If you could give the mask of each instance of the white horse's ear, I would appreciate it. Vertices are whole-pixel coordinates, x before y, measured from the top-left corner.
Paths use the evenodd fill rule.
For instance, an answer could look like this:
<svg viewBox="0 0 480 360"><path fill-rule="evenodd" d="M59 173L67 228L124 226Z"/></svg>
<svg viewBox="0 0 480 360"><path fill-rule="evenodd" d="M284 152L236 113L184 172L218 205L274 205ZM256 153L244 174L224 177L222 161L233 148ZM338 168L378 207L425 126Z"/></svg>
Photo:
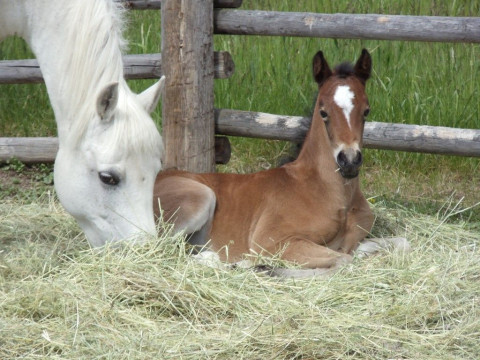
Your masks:
<svg viewBox="0 0 480 360"><path fill-rule="evenodd" d="M96 106L98 114L102 120L106 119L106 120L110 119L111 115L115 109L117 105L118 99L118 82L116 82L106 86L99 94L97 100Z"/></svg>
<svg viewBox="0 0 480 360"><path fill-rule="evenodd" d="M141 93L137 95L139 101L146 111L150 114L155 109L164 91L165 77L166 76L162 76L158 82L157 82Z"/></svg>

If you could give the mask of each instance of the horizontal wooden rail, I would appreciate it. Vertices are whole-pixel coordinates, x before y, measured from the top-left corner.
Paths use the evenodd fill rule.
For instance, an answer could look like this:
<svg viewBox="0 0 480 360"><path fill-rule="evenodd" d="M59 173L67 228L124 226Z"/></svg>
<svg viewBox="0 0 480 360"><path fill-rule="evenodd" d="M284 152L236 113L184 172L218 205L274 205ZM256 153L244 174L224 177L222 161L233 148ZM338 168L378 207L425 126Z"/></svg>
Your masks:
<svg viewBox="0 0 480 360"><path fill-rule="evenodd" d="M141 10L160 9L161 7L161 0L114 0L117 2L123 3L126 8L128 9Z"/></svg>
<svg viewBox="0 0 480 360"><path fill-rule="evenodd" d="M412 152L416 152L438 154L476 157L480 157L480 130L470 129L461 129L445 127L413 125L389 123L371 122L366 124L364 139L364 147L370 148Z"/></svg>
<svg viewBox="0 0 480 360"><path fill-rule="evenodd" d="M364 147L369 148L450 155L480 157L480 130L450 128L444 127L411 125L392 123L366 122L364 136ZM275 115L263 113L221 109L216 111L215 115L216 129L216 134L235 136L242 136L293 141L300 141L304 138L309 126L310 119L303 117Z"/></svg>
<svg viewBox="0 0 480 360"><path fill-rule="evenodd" d="M4 138L0 137L0 163L4 163L12 159L16 159L26 164L45 163L53 163L55 159L58 149L58 137L22 137ZM218 164L227 164L230 159L231 153L231 146L228 138L223 136L215 136L215 162Z"/></svg>
<svg viewBox="0 0 480 360"><path fill-rule="evenodd" d="M225 135L258 138L274 140L282 140L299 142L303 140L310 126L310 118L306 117L277 115L258 112L243 111L226 109L215 109L215 133Z"/></svg>
<svg viewBox="0 0 480 360"><path fill-rule="evenodd" d="M214 32L218 34L247 35L265 35L334 38L363 39L420 41L437 42L457 42L480 43L480 17L451 17L357 14L326 14L243 10L217 9L214 15Z"/></svg>
<svg viewBox="0 0 480 360"><path fill-rule="evenodd" d="M284 12L249 10L231 10L242 6L242 0L215 0L214 5L216 9L214 19L215 33L220 34L245 35L290 36L330 38L359 39L396 40L438 42L455 42L480 43L480 17L450 17L368 14L329 14ZM134 9L161 9L161 0L116 0L124 3L127 8Z"/></svg>
<svg viewBox="0 0 480 360"><path fill-rule="evenodd" d="M27 83L42 83L43 79L37 60L32 59L26 60L12 60L0 61L0 84ZM123 56L125 79L157 79L162 75L161 60L161 53L155 54L143 54L127 55ZM235 66L232 57L228 52L223 51L221 52L214 52L214 76L218 79L222 79L230 77L234 72Z"/></svg>
<svg viewBox="0 0 480 360"><path fill-rule="evenodd" d="M50 163L54 161L58 148L58 138L54 137L15 137L11 138L0 138L0 164L14 158L27 164L38 163Z"/></svg>
<svg viewBox="0 0 480 360"><path fill-rule="evenodd" d="M480 157L480 130L450 128L446 127L423 126L392 123L366 122L364 136L364 146L368 148L462 156ZM300 141L304 138L309 127L310 119L306 117L276 115L263 113L221 109L217 109L215 113L216 133L220 135L237 136L293 141ZM0 163L15 158L26 163L44 163L53 162L58 148L58 139L53 137L47 138L0 138ZM217 137L215 142L217 163L224 163L228 160L230 151L228 142L224 139Z"/></svg>
<svg viewBox="0 0 480 360"><path fill-rule="evenodd" d="M162 1L160 0L114 0L118 2L124 3L125 7L129 9L142 10L156 9L160 9ZM242 0L214 0L214 8L239 8L242 4Z"/></svg>

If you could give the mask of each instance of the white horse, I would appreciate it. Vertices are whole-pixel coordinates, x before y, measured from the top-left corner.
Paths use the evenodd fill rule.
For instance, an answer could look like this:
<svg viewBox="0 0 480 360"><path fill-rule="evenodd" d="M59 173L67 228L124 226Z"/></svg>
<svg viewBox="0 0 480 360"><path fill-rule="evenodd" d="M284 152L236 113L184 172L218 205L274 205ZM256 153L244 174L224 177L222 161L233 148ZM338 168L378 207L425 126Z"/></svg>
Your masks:
<svg viewBox="0 0 480 360"><path fill-rule="evenodd" d="M155 107L162 92L163 79L139 95L133 94L124 80L121 54L124 43L122 36L122 10L111 0L0 0L0 40L10 35L18 35L26 40L38 59L56 118L59 141L59 149L55 162L54 174L55 188L62 204L77 220L92 246L100 246L108 242L134 237L145 232L155 234L155 229L152 204L153 186L156 174L160 170L163 147L161 137L149 114Z"/></svg>

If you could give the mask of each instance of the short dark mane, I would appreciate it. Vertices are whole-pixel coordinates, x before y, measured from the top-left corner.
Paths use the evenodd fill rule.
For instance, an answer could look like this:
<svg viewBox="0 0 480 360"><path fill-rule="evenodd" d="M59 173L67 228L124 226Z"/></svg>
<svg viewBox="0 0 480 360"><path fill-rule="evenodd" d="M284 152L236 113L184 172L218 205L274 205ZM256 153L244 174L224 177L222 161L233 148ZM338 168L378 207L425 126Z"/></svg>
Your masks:
<svg viewBox="0 0 480 360"><path fill-rule="evenodd" d="M345 62L340 64L335 67L335 75L341 78L345 78L354 74L354 69L352 64L347 62Z"/></svg>

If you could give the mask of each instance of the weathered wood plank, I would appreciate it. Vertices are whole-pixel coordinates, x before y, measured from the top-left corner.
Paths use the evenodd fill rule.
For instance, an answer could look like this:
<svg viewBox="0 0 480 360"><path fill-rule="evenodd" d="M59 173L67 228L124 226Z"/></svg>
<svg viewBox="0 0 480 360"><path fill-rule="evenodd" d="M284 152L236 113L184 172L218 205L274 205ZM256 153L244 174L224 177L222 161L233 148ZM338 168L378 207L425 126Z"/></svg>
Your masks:
<svg viewBox="0 0 480 360"><path fill-rule="evenodd" d="M390 123L366 122L364 136L364 147L369 148L428 153L463 156L480 157L480 130L468 129L460 129L444 127L425 126ZM304 117L279 115L222 109L215 111L216 133L221 135L242 136L293 141L300 141L304 138L309 127L310 120Z"/></svg>
<svg viewBox="0 0 480 360"><path fill-rule="evenodd" d="M364 147L371 148L412 152L476 157L480 157L480 130L470 129L460 129L444 127L400 124L391 124L375 122L366 123L364 138Z"/></svg>
<svg viewBox="0 0 480 360"><path fill-rule="evenodd" d="M215 10L214 21L214 31L218 34L295 36L306 37L336 38L389 40L425 41L434 42L463 42L480 43L480 17L446 17L391 15L365 14L326 14L243 10L219 9Z"/></svg>
<svg viewBox="0 0 480 360"><path fill-rule="evenodd" d="M4 138L0 137L0 164L14 158L26 164L43 163L53 163L58 151L58 138L54 137L26 137ZM215 139L215 159L217 164L227 164L231 156L231 146L228 138L223 136L217 136Z"/></svg>
<svg viewBox="0 0 480 360"><path fill-rule="evenodd" d="M310 118L306 117L277 115L258 112L243 111L226 109L215 109L215 130L217 134L224 135L259 138L265 139L278 140L294 141L298 142L303 140L310 126Z"/></svg>
<svg viewBox="0 0 480 360"><path fill-rule="evenodd" d="M165 145L165 168L175 168L197 172L214 172L214 104L213 84L214 78L213 61L214 57L213 44L213 0L162 0L162 53L164 61L162 65L166 79L162 110L163 134Z"/></svg>
<svg viewBox="0 0 480 360"><path fill-rule="evenodd" d="M162 1L160 0L115 0L115 1L124 3L124 6L129 9L141 10L160 9ZM214 8L237 8L241 6L243 0L214 0Z"/></svg>
<svg viewBox="0 0 480 360"><path fill-rule="evenodd" d="M17 137L13 138L0 138L0 164L14 158L28 164L39 163L53 163L58 149L58 138L54 137Z"/></svg>
<svg viewBox="0 0 480 360"><path fill-rule="evenodd" d="M38 64L37 60L33 59L27 59L25 60L12 60L0 61L0 84L12 84L39 83L43 82L43 77Z"/></svg>
<svg viewBox="0 0 480 360"><path fill-rule="evenodd" d="M0 84L11 84L40 83L44 81L37 60L33 59L15 60L0 61ZM162 73L162 64L161 53L155 54L141 54L125 55L123 58L125 79L157 79L161 77ZM217 79L224 79L232 76L235 69L235 65L231 55L225 51L214 53L214 77Z"/></svg>
<svg viewBox="0 0 480 360"><path fill-rule="evenodd" d="M214 79L225 79L229 78L234 74L235 70L235 64L233 59L230 53L226 51L214 51Z"/></svg>
<svg viewBox="0 0 480 360"><path fill-rule="evenodd" d="M462 156L480 157L480 130L389 123L367 122L365 126L364 137L364 146L368 148ZM217 134L233 136L242 136L292 141L301 141L308 130L310 120L304 117L294 116L284 116L261 113L231 110L216 110L215 117ZM25 163L53 162L58 148L58 139L53 137L45 138L30 138L0 138L0 162L4 162L12 158L16 158ZM223 163L228 160L230 152L228 138L216 137L215 142L216 163Z"/></svg>
<svg viewBox="0 0 480 360"><path fill-rule="evenodd" d="M160 9L162 1L160 0L114 0L117 2L122 2L126 9L143 10Z"/></svg>

